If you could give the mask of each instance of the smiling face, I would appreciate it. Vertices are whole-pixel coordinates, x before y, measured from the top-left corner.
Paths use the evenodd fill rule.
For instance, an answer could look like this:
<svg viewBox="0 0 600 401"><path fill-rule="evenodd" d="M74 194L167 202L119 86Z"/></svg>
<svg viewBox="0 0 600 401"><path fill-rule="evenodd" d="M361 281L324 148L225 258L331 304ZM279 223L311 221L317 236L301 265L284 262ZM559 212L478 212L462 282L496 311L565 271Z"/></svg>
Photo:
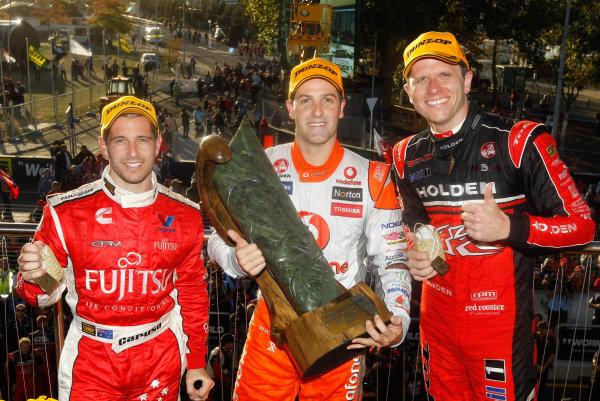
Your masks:
<svg viewBox="0 0 600 401"><path fill-rule="evenodd" d="M295 120L296 128L296 141L301 148L305 145L310 146L334 143L337 135L337 130L338 120L343 117L343 109L345 104L345 100L340 100L340 94L334 86L326 80L319 78L313 78L303 83L296 91L292 100L286 103L290 117Z"/></svg>
<svg viewBox="0 0 600 401"><path fill-rule="evenodd" d="M439 133L444 133L456 127L466 118L468 107L467 95L470 91L473 74L469 70L463 78L460 65L453 65L434 59L421 59L413 65L404 88L417 112L427 120L432 130Z"/></svg>
<svg viewBox="0 0 600 401"><path fill-rule="evenodd" d="M110 175L118 186L135 193L141 193L152 189L151 172L162 141L162 137L155 138L150 121L142 116L134 114L132 115L124 115L116 119L112 125L106 139L99 137L99 143L104 156L108 158L110 166Z"/></svg>

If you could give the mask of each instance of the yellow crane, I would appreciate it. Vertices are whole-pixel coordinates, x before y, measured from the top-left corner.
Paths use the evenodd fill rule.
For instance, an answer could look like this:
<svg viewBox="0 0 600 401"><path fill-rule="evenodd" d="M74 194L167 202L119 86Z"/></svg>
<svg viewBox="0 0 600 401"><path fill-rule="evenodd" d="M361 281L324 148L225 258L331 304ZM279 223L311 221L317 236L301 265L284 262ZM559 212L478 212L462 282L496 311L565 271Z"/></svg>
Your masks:
<svg viewBox="0 0 600 401"><path fill-rule="evenodd" d="M306 61L308 58L317 57L319 52L324 53L328 51L328 46L331 33L332 13L332 6L327 4L316 4L309 0L302 1L293 1L291 5L290 22L290 35L287 47L291 50L297 46L300 62ZM309 54L306 50L311 47L314 48L314 55Z"/></svg>

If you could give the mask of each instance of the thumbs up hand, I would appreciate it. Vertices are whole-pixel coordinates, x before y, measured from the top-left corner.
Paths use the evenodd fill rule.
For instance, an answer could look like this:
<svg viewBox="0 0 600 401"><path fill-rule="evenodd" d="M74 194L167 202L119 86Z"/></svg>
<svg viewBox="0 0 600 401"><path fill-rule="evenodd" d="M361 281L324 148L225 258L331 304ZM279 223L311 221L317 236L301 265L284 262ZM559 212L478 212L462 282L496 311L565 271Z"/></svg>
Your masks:
<svg viewBox="0 0 600 401"><path fill-rule="evenodd" d="M463 212L461 216L464 226L469 237L476 240L486 242L491 242L503 240L507 238L510 232L510 221L508 217L498 206L493 196L493 183L487 183L484 190L484 202L469 202L464 204L462 208Z"/></svg>

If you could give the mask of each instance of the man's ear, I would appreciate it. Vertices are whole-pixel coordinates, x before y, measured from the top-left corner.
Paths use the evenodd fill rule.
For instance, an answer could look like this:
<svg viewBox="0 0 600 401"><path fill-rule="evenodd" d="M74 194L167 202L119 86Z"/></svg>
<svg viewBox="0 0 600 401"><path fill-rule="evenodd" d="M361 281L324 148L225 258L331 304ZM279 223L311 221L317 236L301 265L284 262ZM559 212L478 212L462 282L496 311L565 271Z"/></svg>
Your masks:
<svg viewBox="0 0 600 401"><path fill-rule="evenodd" d="M292 100L288 100L286 101L286 105L288 112L289 116L291 119L295 119L294 116L294 112L293 107Z"/></svg>

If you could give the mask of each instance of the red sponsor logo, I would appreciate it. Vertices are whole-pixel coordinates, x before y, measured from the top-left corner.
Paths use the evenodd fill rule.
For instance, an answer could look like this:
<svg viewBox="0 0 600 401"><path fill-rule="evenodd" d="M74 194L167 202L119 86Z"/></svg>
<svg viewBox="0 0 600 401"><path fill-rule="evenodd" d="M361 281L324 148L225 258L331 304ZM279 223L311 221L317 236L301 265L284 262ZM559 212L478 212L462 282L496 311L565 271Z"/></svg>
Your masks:
<svg viewBox="0 0 600 401"><path fill-rule="evenodd" d="M487 159L494 157L496 153L495 144L494 142L490 142L486 143L481 147L480 152L483 157Z"/></svg>
<svg viewBox="0 0 600 401"><path fill-rule="evenodd" d="M330 231L326 221L320 216L314 213L305 211L299 211L298 213L301 220L309 229L313 234L318 245L323 250L328 243L330 236Z"/></svg>
<svg viewBox="0 0 600 401"><path fill-rule="evenodd" d="M344 169L344 176L349 179L353 179L357 175L357 171L356 168L352 167L346 167L348 168Z"/></svg>
<svg viewBox="0 0 600 401"><path fill-rule="evenodd" d="M432 159L433 158L433 154L426 154L421 158L409 161L408 162L408 166L411 167L412 167L421 162Z"/></svg>
<svg viewBox="0 0 600 401"><path fill-rule="evenodd" d="M480 301L497 300L497 291L495 290L483 290L485 291L480 291L472 292L471 295L471 300L474 301Z"/></svg>
<svg viewBox="0 0 600 401"><path fill-rule="evenodd" d="M361 218L363 215L363 205L352 205L343 203L331 202L331 216L337 216L355 218Z"/></svg>
<svg viewBox="0 0 600 401"><path fill-rule="evenodd" d="M277 173L277 174L281 174L288 170L289 164L289 162L285 159L281 158L283 159L279 159L274 162L273 165Z"/></svg>

